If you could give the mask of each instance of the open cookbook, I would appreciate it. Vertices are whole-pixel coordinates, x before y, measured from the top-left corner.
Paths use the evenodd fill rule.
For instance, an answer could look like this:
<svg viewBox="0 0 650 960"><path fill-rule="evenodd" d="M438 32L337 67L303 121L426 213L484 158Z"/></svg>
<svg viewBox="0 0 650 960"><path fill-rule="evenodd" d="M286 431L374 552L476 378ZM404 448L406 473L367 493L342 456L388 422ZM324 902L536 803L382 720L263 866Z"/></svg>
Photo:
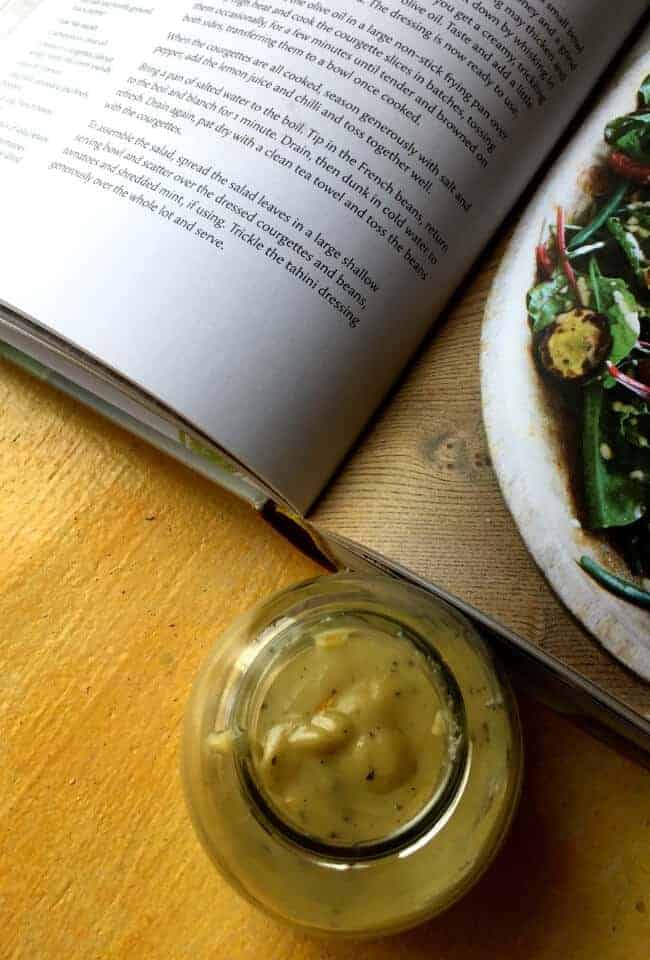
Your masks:
<svg viewBox="0 0 650 960"><path fill-rule="evenodd" d="M0 352L244 497L297 541L300 537L336 564L378 567L409 578L466 609L533 677L548 677L639 743L650 744L650 529L644 515L650 501L650 40L644 0L220 0L215 3L102 0L0 0ZM504 258L502 246L475 262L564 137L568 142L530 204ZM486 310L490 279L501 262Z"/></svg>

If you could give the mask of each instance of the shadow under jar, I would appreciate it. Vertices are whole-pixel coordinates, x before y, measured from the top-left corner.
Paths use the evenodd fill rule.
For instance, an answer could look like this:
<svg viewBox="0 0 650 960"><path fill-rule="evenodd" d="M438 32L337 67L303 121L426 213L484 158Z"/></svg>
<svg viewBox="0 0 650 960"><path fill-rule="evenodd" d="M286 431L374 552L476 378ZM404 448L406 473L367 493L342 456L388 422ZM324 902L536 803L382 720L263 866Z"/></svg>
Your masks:
<svg viewBox="0 0 650 960"><path fill-rule="evenodd" d="M187 712L183 746L183 771L187 800L197 833L216 866L241 893L272 915L313 933L359 937L391 933L417 924L447 908L479 878L502 843L514 813L520 789L522 757L520 729L514 699L473 626L449 606L418 589L387 578L340 574L310 581L271 597L234 623L218 641L195 684Z"/></svg>

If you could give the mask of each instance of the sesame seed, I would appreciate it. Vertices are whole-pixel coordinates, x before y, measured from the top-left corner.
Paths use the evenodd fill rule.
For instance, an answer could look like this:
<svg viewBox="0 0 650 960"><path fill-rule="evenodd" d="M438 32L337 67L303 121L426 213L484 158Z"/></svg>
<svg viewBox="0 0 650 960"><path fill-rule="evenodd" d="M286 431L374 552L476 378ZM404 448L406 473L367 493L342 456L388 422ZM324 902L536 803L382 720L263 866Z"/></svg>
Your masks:
<svg viewBox="0 0 650 960"><path fill-rule="evenodd" d="M602 459L609 461L613 459L613 452L609 444L605 443L601 443L599 449Z"/></svg>

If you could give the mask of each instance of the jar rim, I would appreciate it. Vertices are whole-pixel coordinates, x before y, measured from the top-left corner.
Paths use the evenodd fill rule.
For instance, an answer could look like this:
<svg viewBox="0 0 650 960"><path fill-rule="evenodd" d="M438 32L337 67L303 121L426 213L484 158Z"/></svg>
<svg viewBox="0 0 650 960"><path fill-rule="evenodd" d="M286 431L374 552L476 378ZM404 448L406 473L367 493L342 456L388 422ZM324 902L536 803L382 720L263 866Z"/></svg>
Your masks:
<svg viewBox="0 0 650 960"><path fill-rule="evenodd" d="M386 836L346 843L335 843L302 830L292 824L279 812L257 773L256 764L249 750L238 751L234 758L240 782L263 829L273 831L281 841L293 845L303 852L337 861L368 861L399 853L433 832L446 816L466 778L469 750L464 699L455 677L436 649L414 628L384 613L374 613L372 627L377 628L376 620L398 629L401 638L413 646L424 658L432 684L451 716L447 729L447 760L440 781L432 787L431 795L416 815ZM274 649L262 648L248 667L246 681L242 684L232 705L231 724L254 737L260 700L264 695L265 678L280 658L292 656L305 642L305 636L324 618L314 610L301 623L302 634L288 640L283 636L291 631L291 623L287 624L273 639ZM345 611L346 620L368 622L368 610L350 608ZM248 735L244 740L249 744L251 739Z"/></svg>

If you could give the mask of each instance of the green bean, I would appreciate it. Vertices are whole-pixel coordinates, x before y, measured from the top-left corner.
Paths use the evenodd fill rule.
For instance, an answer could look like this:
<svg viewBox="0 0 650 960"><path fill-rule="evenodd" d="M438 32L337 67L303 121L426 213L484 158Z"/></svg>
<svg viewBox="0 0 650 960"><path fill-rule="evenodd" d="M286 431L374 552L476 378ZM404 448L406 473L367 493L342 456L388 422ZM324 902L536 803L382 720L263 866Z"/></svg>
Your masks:
<svg viewBox="0 0 650 960"><path fill-rule="evenodd" d="M650 592L643 590L631 582L623 579L609 572L588 556L584 555L580 557L579 564L589 575L601 585L613 593L631 602L643 607L650 607Z"/></svg>
<svg viewBox="0 0 650 960"><path fill-rule="evenodd" d="M619 207L629 187L629 182L623 180L617 188L609 201L598 213L589 224L588 224L577 233L573 235L568 245L569 251L581 245L595 233Z"/></svg>

